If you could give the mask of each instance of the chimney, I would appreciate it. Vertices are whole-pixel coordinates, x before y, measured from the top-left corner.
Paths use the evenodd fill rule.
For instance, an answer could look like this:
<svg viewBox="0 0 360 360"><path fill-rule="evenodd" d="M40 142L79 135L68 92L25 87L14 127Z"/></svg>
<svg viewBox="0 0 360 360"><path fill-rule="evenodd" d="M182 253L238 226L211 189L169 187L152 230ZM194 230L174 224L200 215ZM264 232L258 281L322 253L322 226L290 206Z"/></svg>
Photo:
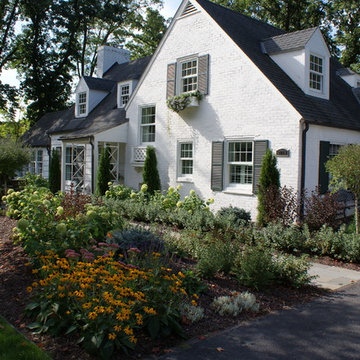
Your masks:
<svg viewBox="0 0 360 360"><path fill-rule="evenodd" d="M97 51L97 59L96 76L101 78L106 71L114 64L117 62L118 64L129 62L130 60L130 52L122 48L118 48L107 46L100 46Z"/></svg>

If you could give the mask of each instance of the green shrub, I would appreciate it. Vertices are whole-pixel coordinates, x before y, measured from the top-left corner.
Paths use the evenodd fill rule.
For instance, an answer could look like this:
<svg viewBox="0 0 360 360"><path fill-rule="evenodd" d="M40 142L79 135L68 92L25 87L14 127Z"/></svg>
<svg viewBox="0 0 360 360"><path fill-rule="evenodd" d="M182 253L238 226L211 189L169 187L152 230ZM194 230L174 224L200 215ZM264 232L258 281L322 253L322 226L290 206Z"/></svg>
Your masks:
<svg viewBox="0 0 360 360"><path fill-rule="evenodd" d="M293 225L288 227L283 225L279 223L270 223L265 227L258 232L258 235L267 245L276 249L288 252L299 253L308 251L308 245L305 237L300 227Z"/></svg>
<svg viewBox="0 0 360 360"><path fill-rule="evenodd" d="M52 192L55 193L61 190L61 170L59 154L57 150L53 148L51 155L49 169L49 187Z"/></svg>
<svg viewBox="0 0 360 360"><path fill-rule="evenodd" d="M99 162L98 167L96 182L96 195L101 196L105 195L105 192L108 190L109 186L110 181L111 183L112 177L111 171L110 152L110 148L108 147L104 147L106 148L103 148L101 153Z"/></svg>
<svg viewBox="0 0 360 360"><path fill-rule="evenodd" d="M271 250L260 243L254 245L246 245L243 251L239 253L235 261L234 270L236 276L239 282L243 285L258 289L268 286L274 283L275 277Z"/></svg>
<svg viewBox="0 0 360 360"><path fill-rule="evenodd" d="M216 219L217 221L218 227L225 228L237 229L243 226L248 224L250 222L251 218L250 212L240 208L231 206L229 207L224 207L219 210L216 215Z"/></svg>
<svg viewBox="0 0 360 360"><path fill-rule="evenodd" d="M308 274L308 271L310 267L310 263L306 259L302 258L298 258L292 255L284 254L278 254L273 256L275 278L278 283L291 286L297 288L305 285L310 283L313 277Z"/></svg>
<svg viewBox="0 0 360 360"><path fill-rule="evenodd" d="M146 150L146 154L143 171L143 183L147 185L149 189L147 189L150 194L154 194L155 191L160 190L161 190L161 186L160 179L157 167L157 159L155 149L154 147L148 146Z"/></svg>
<svg viewBox="0 0 360 360"><path fill-rule="evenodd" d="M124 200L129 198L132 191L132 189L123 185L119 184L111 184L108 189L105 193L105 197L109 199L120 200Z"/></svg>

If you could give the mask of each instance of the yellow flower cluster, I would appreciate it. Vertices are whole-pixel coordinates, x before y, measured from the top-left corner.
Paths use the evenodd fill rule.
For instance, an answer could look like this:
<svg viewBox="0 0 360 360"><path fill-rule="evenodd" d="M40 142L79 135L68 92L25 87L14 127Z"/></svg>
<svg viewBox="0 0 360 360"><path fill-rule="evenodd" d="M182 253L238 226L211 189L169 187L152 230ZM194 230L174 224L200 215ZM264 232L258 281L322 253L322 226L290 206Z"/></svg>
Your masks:
<svg viewBox="0 0 360 360"><path fill-rule="evenodd" d="M149 282L155 286L164 286L170 297L187 295L184 289L182 280L185 276L181 272L174 274L170 268L160 268L160 274L152 270L144 271L115 260L112 256L95 258L93 262L84 262L72 259L62 258L50 251L44 256L39 257L42 263L40 270L42 279L31 285L40 287L47 297L63 303L66 308L66 314L73 317L81 318L88 323L88 330L96 329L99 320L108 324L108 339L113 340L126 336L130 342L137 343L134 333L134 329L141 328L149 317L158 315L156 300L149 297L144 289L148 289ZM28 291L33 290L29 286Z"/></svg>

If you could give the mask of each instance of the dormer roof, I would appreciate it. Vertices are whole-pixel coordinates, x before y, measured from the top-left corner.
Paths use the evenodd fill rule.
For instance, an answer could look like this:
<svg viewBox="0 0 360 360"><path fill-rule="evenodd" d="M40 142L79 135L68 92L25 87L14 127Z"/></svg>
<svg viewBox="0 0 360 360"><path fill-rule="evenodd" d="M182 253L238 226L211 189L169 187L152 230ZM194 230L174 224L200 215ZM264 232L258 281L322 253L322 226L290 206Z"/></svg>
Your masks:
<svg viewBox="0 0 360 360"><path fill-rule="evenodd" d="M83 76L83 78L85 82L90 90L94 90L110 92L113 87L115 84L115 82L111 80L101 78L97 78L88 76Z"/></svg>
<svg viewBox="0 0 360 360"><path fill-rule="evenodd" d="M128 80L137 80L140 78L151 59L151 55L146 57L142 58L131 61L127 63L120 64L116 63L104 74L104 79L111 80L117 82L122 82Z"/></svg>
<svg viewBox="0 0 360 360"><path fill-rule="evenodd" d="M304 48L314 33L317 29L317 27L307 29L288 33L287 33L271 37L264 40L263 42L265 53L270 54L275 54L275 53L291 51L300 49Z"/></svg>

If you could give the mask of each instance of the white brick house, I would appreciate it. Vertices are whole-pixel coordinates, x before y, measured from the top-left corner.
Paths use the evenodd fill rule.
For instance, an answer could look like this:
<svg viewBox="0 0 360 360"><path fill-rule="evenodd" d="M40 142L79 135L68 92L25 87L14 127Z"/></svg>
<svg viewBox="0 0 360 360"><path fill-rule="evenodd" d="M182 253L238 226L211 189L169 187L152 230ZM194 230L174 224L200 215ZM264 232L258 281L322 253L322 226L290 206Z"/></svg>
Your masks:
<svg viewBox="0 0 360 360"><path fill-rule="evenodd" d="M256 191L262 156L268 147L276 153L281 174L281 184L299 190L321 186L322 191L327 191L328 179L324 166L328 156L335 153L340 145L360 142L360 113L359 92L360 76L343 68L330 54L319 29L314 28L287 34L271 26L205 0L183 0L167 32L155 53L141 69L141 74L133 82L121 77L117 71L101 71L102 79L83 78L78 85L76 109L70 109L57 130L52 129L52 147L59 140L63 149L64 189L66 188L66 147L77 142L88 148L86 160L87 178L85 182L93 184L96 168L97 150L101 141L121 144L121 180L128 186L138 188L142 181L143 154L147 145L156 147L162 188L172 185L183 185L183 194L193 189L203 197L215 199L214 209L231 205L248 209L255 218L257 201ZM197 90L204 95L199 105L176 113L168 108L166 102L169 97ZM84 129L75 130L81 118ZM110 91L113 101L109 103L106 91ZM94 110L89 103L90 95L94 100ZM110 68L116 57L106 63ZM93 190L93 185L88 185L88 191ZM120 123L111 122L120 117Z"/></svg>

